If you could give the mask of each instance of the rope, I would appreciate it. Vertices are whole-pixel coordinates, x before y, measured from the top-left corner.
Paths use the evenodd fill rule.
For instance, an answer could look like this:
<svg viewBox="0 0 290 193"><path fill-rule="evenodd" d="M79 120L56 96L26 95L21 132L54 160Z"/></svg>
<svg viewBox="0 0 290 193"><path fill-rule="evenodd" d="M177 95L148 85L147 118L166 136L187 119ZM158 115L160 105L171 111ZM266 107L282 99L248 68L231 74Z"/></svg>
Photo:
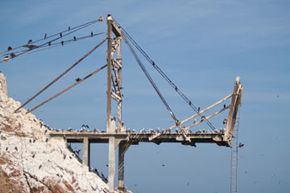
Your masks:
<svg viewBox="0 0 290 193"><path fill-rule="evenodd" d="M104 32L100 32L100 33L93 34L93 36L89 35L84 36L76 38L77 37L75 37L71 39L66 40L59 42L52 43L49 45L42 46L41 48L37 49L38 50L32 49L34 50L26 54L30 54L42 51L47 49L52 48L59 46L67 45L68 43L72 43L78 41L83 40L94 37L99 35L104 34Z"/></svg>
<svg viewBox="0 0 290 193"><path fill-rule="evenodd" d="M83 60L87 57L100 46L108 39L106 38L98 44L92 49L88 52L76 62L62 73L50 82L44 87L34 95L25 102L18 108L15 111L15 113L19 111L19 109L23 108L23 107L29 103L38 96L52 85L55 83L66 74L75 67Z"/></svg>
<svg viewBox="0 0 290 193"><path fill-rule="evenodd" d="M94 23L102 21L99 19L95 20L93 20L77 26L70 28L72 27L68 27L68 29L64 30L49 36L48 37L46 33L43 38L33 41L29 42L30 44L34 44L42 41L48 39L55 37L55 36L64 37L72 33L80 30L94 24ZM22 48L28 44L23 44L23 45L15 47L3 52L3 54ZM70 33L65 33L68 32ZM47 41L46 43L48 43Z"/></svg>
<svg viewBox="0 0 290 193"><path fill-rule="evenodd" d="M120 26L121 27L123 32L123 36L131 42L134 46L145 58L157 71L169 84L179 95L197 114L199 114L200 118L202 116L199 112L199 108L196 107L191 101L176 85L164 72L150 57L138 44L128 33L124 28ZM210 121L206 119L207 124L212 130L216 129L214 126Z"/></svg>
<svg viewBox="0 0 290 193"><path fill-rule="evenodd" d="M75 83L72 84L67 87L61 91L50 97L44 101L32 108L33 109L28 110L27 114L28 113L29 113L35 110L52 100L68 91L82 82L87 79L96 74L100 71L104 69L106 66L107 68L107 64L97 69L91 73L82 78L78 78Z"/></svg>
<svg viewBox="0 0 290 193"><path fill-rule="evenodd" d="M177 126L178 124L179 126L179 122L172 110L171 108L161 93L157 86L148 72L143 64L134 50L131 44L129 43L127 38L125 38L125 42L128 46L133 55L139 66L142 70L146 77L149 81L152 86L160 98L162 102L165 106L166 108L169 112L171 116L174 120Z"/></svg>

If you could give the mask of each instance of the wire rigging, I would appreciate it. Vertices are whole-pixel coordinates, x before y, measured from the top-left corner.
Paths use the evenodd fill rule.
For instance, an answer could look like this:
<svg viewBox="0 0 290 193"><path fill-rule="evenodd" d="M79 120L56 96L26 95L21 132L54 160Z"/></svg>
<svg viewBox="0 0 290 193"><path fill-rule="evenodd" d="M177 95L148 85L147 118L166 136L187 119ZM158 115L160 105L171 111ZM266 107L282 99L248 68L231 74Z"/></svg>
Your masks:
<svg viewBox="0 0 290 193"><path fill-rule="evenodd" d="M50 82L44 87L34 95L25 102L18 108L14 111L17 112L22 108L29 103L38 96L46 90L52 85L55 83L61 78L75 67L82 61L87 57L94 51L104 43L107 39L106 37L105 39L98 44L92 49L88 52L72 65L58 76Z"/></svg>
<svg viewBox="0 0 290 193"><path fill-rule="evenodd" d="M179 121L176 117L174 113L169 105L162 94L161 93L154 81L148 72L143 64L139 58L137 54L130 43L129 43L127 38L125 38L125 42L128 46L130 50L138 64L141 69L158 95L165 106L166 108L169 112L171 116L174 120L177 126L178 124L179 126Z"/></svg>
<svg viewBox="0 0 290 193"><path fill-rule="evenodd" d="M70 28L70 27L66 30L57 33L49 36L48 37L46 33L44 37L35 41L29 40L26 44L13 48L10 45L6 51L2 53L3 58L0 62L0 63L4 62L8 62L9 60L20 56L29 53L34 52L47 47L54 47L56 41L76 32L89 26L97 22L102 21L101 19L97 19L99 20L94 20L78 26ZM95 33L91 32L90 35L77 38L76 37L76 36L73 37L73 41L76 41L84 39L91 37L91 38L97 35L103 34L104 32L99 33ZM56 43L59 44L64 45L65 41L63 41ZM38 45L37 44L38 42L43 42L42 44ZM44 42L43 43L44 40L47 42ZM53 38L55 39L50 39Z"/></svg>
<svg viewBox="0 0 290 193"><path fill-rule="evenodd" d="M51 35L47 36L47 34L44 35L44 37L36 40L35 41L29 40L27 44L25 44L18 46L14 48L13 48L9 46L7 50L1 53L4 54L10 52L17 49L22 48L28 45L29 44L34 44L40 42L44 40L47 40L54 37L59 36L60 38L60 36L64 37L74 32L78 31L82 29L90 26L96 23L97 22L101 22L102 20L102 18L98 18L100 19L90 21L80 25L73 27L69 27L65 30L61 31ZM66 34L65 34L66 32L71 32Z"/></svg>
<svg viewBox="0 0 290 193"><path fill-rule="evenodd" d="M31 54L33 53L40 52L47 49L52 48L59 46L63 46L69 44L67 43L72 43L76 41L84 40L90 38L103 34L105 33L103 32L99 32L101 33L96 33L92 35L94 36L88 35L84 36L76 38L77 37L75 37L71 39L65 40L59 42L51 43L49 46L48 44L43 46L40 48L35 50L35 49L28 53L26 54Z"/></svg>
<svg viewBox="0 0 290 193"><path fill-rule="evenodd" d="M31 109L26 112L29 113L35 110L52 100L68 91L76 86L87 79L96 74L100 71L104 69L106 66L107 68L107 64L102 66L101 67L96 69L96 70L82 78L80 78L76 79L76 82L75 82L59 92L45 100Z"/></svg>
<svg viewBox="0 0 290 193"><path fill-rule="evenodd" d="M140 46L130 35L125 29L118 24L122 29L123 33L124 31L123 35L125 38L126 39L130 41L134 46L145 58L156 70L169 84L180 96L197 114L199 114L199 116L202 116L199 112L200 108L196 107L192 102L177 86L164 72L150 57ZM205 119L205 120L207 124L212 130L216 129L214 125L207 119Z"/></svg>

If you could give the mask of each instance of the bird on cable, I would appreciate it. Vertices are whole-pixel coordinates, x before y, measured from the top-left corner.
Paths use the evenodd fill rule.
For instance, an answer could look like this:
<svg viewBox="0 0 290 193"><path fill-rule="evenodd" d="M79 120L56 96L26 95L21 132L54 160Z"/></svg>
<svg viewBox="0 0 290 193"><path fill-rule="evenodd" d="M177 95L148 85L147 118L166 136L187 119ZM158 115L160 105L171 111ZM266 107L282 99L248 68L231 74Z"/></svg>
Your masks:
<svg viewBox="0 0 290 193"><path fill-rule="evenodd" d="M73 38L75 42L77 40L78 39L74 36Z"/></svg>
<svg viewBox="0 0 290 193"><path fill-rule="evenodd" d="M47 34L45 32L44 37L45 40L47 38Z"/></svg>
<svg viewBox="0 0 290 193"><path fill-rule="evenodd" d="M91 36L92 38L94 34L92 33L94 32L91 32Z"/></svg>
<svg viewBox="0 0 290 193"><path fill-rule="evenodd" d="M11 58L10 55L6 55L3 59L2 61L4 62L8 62Z"/></svg>
<svg viewBox="0 0 290 193"><path fill-rule="evenodd" d="M198 112L199 113L201 108L199 106L197 110Z"/></svg>
<svg viewBox="0 0 290 193"><path fill-rule="evenodd" d="M80 82L81 81L81 77L80 79L79 77L75 79L76 82Z"/></svg>
<svg viewBox="0 0 290 193"><path fill-rule="evenodd" d="M12 53L10 54L10 58L15 58L16 56L16 54Z"/></svg>
<svg viewBox="0 0 290 193"><path fill-rule="evenodd" d="M12 49L12 47L10 46L6 49L9 51L13 50Z"/></svg>
<svg viewBox="0 0 290 193"><path fill-rule="evenodd" d="M103 21L103 17L101 16L100 16L97 21L102 22Z"/></svg>

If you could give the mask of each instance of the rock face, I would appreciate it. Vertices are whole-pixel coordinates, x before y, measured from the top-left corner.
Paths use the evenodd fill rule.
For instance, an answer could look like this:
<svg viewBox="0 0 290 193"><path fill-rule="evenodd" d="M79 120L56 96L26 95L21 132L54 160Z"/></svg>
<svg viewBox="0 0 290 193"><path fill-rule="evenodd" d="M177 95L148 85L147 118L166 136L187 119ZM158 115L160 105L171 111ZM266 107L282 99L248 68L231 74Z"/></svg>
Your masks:
<svg viewBox="0 0 290 193"><path fill-rule="evenodd" d="M47 134L48 127L31 113L26 114L27 110L23 109L16 113L14 112L20 104L7 96L7 90L6 81L4 75L0 72L0 193L89 193L99 193L108 192L108 185L100 179L95 173L89 172L88 167L82 165L71 151L67 148L64 139L49 138Z"/></svg>

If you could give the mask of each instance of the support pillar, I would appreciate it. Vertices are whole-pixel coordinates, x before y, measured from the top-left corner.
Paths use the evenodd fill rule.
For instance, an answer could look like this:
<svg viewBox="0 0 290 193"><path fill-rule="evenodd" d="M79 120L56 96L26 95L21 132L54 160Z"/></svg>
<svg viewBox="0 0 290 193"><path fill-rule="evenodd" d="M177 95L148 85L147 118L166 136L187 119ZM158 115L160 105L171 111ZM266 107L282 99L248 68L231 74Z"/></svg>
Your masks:
<svg viewBox="0 0 290 193"><path fill-rule="evenodd" d="M125 153L129 146L130 145L124 142L122 142L119 144L119 148L118 163L118 188L119 190L124 192L125 188L124 177L124 169L125 157Z"/></svg>
<svg viewBox="0 0 290 193"><path fill-rule="evenodd" d="M84 137L83 140L83 163L82 161L83 165L90 167L90 143L88 137Z"/></svg>
<svg viewBox="0 0 290 193"><path fill-rule="evenodd" d="M114 191L115 175L115 154L116 156L115 147L115 137L110 137L109 140L109 158L108 163L109 161L108 168L108 184L110 193L113 193Z"/></svg>
<svg viewBox="0 0 290 193"><path fill-rule="evenodd" d="M107 134L115 134L116 132L120 132L123 127L122 122L122 68L121 45L122 35L120 27L114 22L112 16L108 15L107 18L107 43L108 41L107 50ZM115 183L116 155L116 149L119 145L119 141L113 136L109 137L108 168L108 178L109 192L112 193L114 192ZM112 111L112 110L112 106L113 108L118 107ZM112 104L112 99L114 100L114 104Z"/></svg>

